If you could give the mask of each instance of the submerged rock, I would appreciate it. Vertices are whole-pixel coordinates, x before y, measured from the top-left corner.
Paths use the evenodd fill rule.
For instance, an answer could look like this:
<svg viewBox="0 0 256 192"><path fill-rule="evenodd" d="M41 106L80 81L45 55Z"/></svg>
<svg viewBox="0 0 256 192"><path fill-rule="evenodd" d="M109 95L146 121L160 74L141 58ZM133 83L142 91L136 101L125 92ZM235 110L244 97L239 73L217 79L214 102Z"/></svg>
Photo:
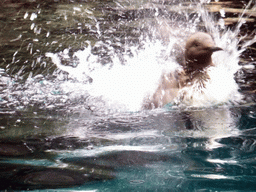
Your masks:
<svg viewBox="0 0 256 192"><path fill-rule="evenodd" d="M27 146L22 143L9 143L1 142L0 145L0 156L12 156L10 157L17 156L21 156L28 155L33 153L33 151L27 147Z"/></svg>
<svg viewBox="0 0 256 192"><path fill-rule="evenodd" d="M90 180L90 176L77 171L61 169L52 169L46 168L48 169L36 171L38 170L34 170L31 172L26 173L21 172L14 180L17 184L21 185L21 187L25 186L27 189L27 187L38 188L61 187L65 187L69 186L80 185Z"/></svg>
<svg viewBox="0 0 256 192"><path fill-rule="evenodd" d="M82 166L92 167L99 168L107 170L112 170L122 168L120 167L132 166L136 167L137 166L144 166L150 164L152 164L158 162L165 162L178 164L182 164L184 163L181 158L175 155L171 154L159 154L154 152L138 151L116 151L114 152L113 152L96 157L79 157L62 159L63 162L77 165Z"/></svg>
<svg viewBox="0 0 256 192"><path fill-rule="evenodd" d="M98 181L113 179L114 175L109 171L107 175L105 171L100 171L104 174L98 174L92 173L86 169L76 170L78 169L58 168L51 168L35 166L3 163L2 162L0 172L0 189L6 190L7 189L16 190L21 190L25 189L27 190L36 189L59 188L64 188L82 185L87 182Z"/></svg>
<svg viewBox="0 0 256 192"><path fill-rule="evenodd" d="M40 153L40 157L47 150L73 150L88 147L91 143L87 140L82 140L78 138L74 137L45 137L47 138L37 137L33 136L32 138L22 139L18 139L18 138L11 140L10 139L1 141L0 144L0 157L16 157L36 155L36 154Z"/></svg>

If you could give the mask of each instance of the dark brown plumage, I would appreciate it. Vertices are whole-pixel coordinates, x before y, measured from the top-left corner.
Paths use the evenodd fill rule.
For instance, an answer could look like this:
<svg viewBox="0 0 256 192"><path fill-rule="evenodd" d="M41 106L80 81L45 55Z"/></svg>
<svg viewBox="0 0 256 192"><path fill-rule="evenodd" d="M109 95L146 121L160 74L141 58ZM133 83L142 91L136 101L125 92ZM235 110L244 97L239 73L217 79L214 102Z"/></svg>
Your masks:
<svg viewBox="0 0 256 192"><path fill-rule="evenodd" d="M209 34L202 32L198 32L189 37L186 43L185 50L185 62L184 69L188 74L191 72L203 70L205 68L213 65L211 55L212 57L213 52L217 51L222 50L222 48L216 47L214 42L212 38Z"/></svg>

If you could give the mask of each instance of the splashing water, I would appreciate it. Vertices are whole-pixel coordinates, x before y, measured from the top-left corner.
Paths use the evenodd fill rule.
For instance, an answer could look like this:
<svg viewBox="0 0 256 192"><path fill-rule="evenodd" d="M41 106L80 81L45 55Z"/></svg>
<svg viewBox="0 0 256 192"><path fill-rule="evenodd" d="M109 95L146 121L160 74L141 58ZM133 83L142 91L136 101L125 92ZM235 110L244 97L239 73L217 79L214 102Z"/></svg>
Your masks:
<svg viewBox="0 0 256 192"><path fill-rule="evenodd" d="M144 40L144 46L142 50L135 47L130 47L134 56L124 55L125 60L124 64L119 60L117 56L113 55L113 63L103 66L96 62L96 58L84 59L90 56L90 47L75 54L79 59L80 62L77 68L68 67L61 65L60 61L55 61L59 56L48 53L47 56L51 57L58 68L69 73L71 77L81 80L85 73L93 79L92 84L86 84L80 88L87 90L92 97L99 97L106 102L107 108L119 110L137 111L141 109L143 101L147 95L151 95L156 89L158 85L160 77L163 72L170 72L180 67L174 57L171 57L169 53L176 42L181 40L172 35L168 45L164 45L160 40ZM230 37L237 35L229 31L215 38L216 44L224 49L224 52L214 53L213 58L216 68L210 69L209 73L211 80L207 85L203 95L196 90L191 92L188 97L194 96L192 101L186 103L193 106L200 107L207 105L214 105L231 101L238 101L242 98L238 91L238 86L234 79L234 74L240 67L238 64L240 53L237 49L238 40ZM58 53L63 55L66 53Z"/></svg>
<svg viewBox="0 0 256 192"><path fill-rule="evenodd" d="M236 39L231 40L229 35L234 35L231 31L227 31L220 37L215 38L215 41L218 47L222 47L224 51L217 52L212 55L214 66L206 70L210 77L210 80L206 82L205 88L198 88L197 83L192 86L183 88L180 92L183 98L179 100L176 99L176 103L189 106L198 107L202 107L211 106L215 105L232 103L241 102L243 98L241 94L238 91L239 88L234 78L234 74L242 67L239 64L239 58L241 51L237 51L238 40Z"/></svg>
<svg viewBox="0 0 256 192"><path fill-rule="evenodd" d="M160 56L163 52L164 47L160 41L156 42L152 42L146 41L144 48L139 50L134 46L132 52L134 56L124 55L125 63L124 65L118 58L113 58L113 64L101 66L96 62L94 66L90 66L93 63L85 61L86 54L91 54L86 50L75 55L81 60L80 65L84 67L84 69L79 68L64 67L56 60L54 60L60 69L64 70L70 74L73 78L77 78L81 80L81 76L85 73L93 79L92 84L85 84L83 88L88 91L91 96L96 97L100 97L105 101L106 101L109 108L136 111L140 110L143 100L147 94L151 94L157 87L158 80L164 69L171 68L168 70L173 70L177 67L177 63L169 59L167 67L163 60ZM46 55L56 59L56 55L55 55L49 53ZM89 71L89 67L93 67L90 69Z"/></svg>
<svg viewBox="0 0 256 192"><path fill-rule="evenodd" d="M113 12L111 7L102 9L106 14L110 10L119 19L107 22L105 16L94 14L94 10L101 10L93 4L92 9L84 10L90 3L60 4L62 16L58 16L58 9L53 15L59 18L53 23L55 25L63 15L65 21L64 32L54 36L55 28L46 32L46 50L40 58L47 65L57 69L46 74L38 72L36 67L29 71L29 64L20 70L28 70L31 75L23 82L11 78L0 69L0 84L6 87L1 89L0 102L2 118L1 135L9 143L1 142L1 146L8 149L1 152L15 153L22 147L26 149L25 155L2 158L2 175L3 181L11 180L13 187L16 183L28 189L29 182L44 182L44 178L60 173L72 172L68 180L72 179L73 172L79 171L85 175L100 172L105 174L105 167L115 170L116 174L113 181L100 182L97 176L97 182L77 186L76 190L108 190L112 191L138 189L168 191L179 188L183 191L194 191L199 185L201 190L221 190L222 187L212 189L218 180L225 184L223 190L241 189L240 180L245 179L244 189L248 191L248 183L254 187L253 180L246 180L256 175L251 172L253 169L255 141L255 115L254 104L248 108L243 106L233 107L233 103L244 101L233 75L241 69L239 58L242 53L255 39L248 41L238 38L240 24L232 31L226 29L222 22L214 21L204 8L205 2L195 3L191 0L184 8L181 0L175 6L171 0L150 9L145 8L145 2L137 1L130 7L122 5L123 1L116 3L120 7ZM140 111L144 98L154 93L158 86L162 74L171 72L180 68L179 59L183 52L186 37L197 31L207 31L212 35L217 45L225 50L213 54L213 62L217 66L208 70L211 79L203 90L186 88L187 98L180 100L176 98L176 105L167 106L163 109L147 110ZM48 14L46 19L41 19L40 12L36 15L26 11L24 18L30 18L35 35L40 36L39 26L45 31L44 24L38 25L37 19L44 21L51 18ZM137 11L141 14L150 12L152 17L135 19L129 18L125 20L125 16L133 16ZM73 13L79 12L79 29L84 32L78 34L71 20L77 20ZM178 10L184 17L168 15L164 8ZM38 36L39 46L27 46L27 52L31 53L43 43ZM15 53L12 64L18 63L19 53ZM41 52L37 51L34 56L37 57ZM41 188L38 183L34 189ZM105 4L113 6L110 1ZM137 10L138 6L145 9ZM85 18L88 14L92 19ZM73 41L66 41L66 37ZM50 177L50 184L54 183ZM19 41L13 37L14 42ZM6 188L11 189L8 184Z"/></svg>
<svg viewBox="0 0 256 192"><path fill-rule="evenodd" d="M250 45L255 42L255 38L242 44L242 49L238 50L238 45L241 40L237 38L240 26L240 23L234 31L228 30L223 30L223 26L217 26L200 2L195 6L198 11L198 15L194 17L192 24L187 12L186 14L187 20L179 20L179 18L174 18L171 23L166 22L156 16L154 21L149 28L154 32L151 38L145 37L150 35L141 34L139 40L139 45L134 45L124 44L122 48L125 50L121 56L110 45L108 56L110 56L112 61L103 66L99 60L99 55L92 54L93 46L89 45L82 50L75 52L71 58L69 53L72 48L70 48L58 53L46 53L46 56L51 58L58 69L55 73L58 77L54 82L39 78L29 78L26 83L28 88L23 94L23 100L30 100L38 96L45 97L44 101L48 106L55 105L57 101L64 103L68 101L80 100L79 105L84 101L87 105L102 109L102 103L106 111L110 110L117 111L140 111L144 98L153 94L157 87L162 74L170 72L180 67L176 59L179 52L176 48L177 44L182 46L189 35L196 31L201 18L207 30L213 37L217 45L225 50L213 54L213 61L217 67L209 69L209 74L211 78L202 94L196 89L187 90L187 99L176 102L184 105L197 107L217 105L230 102L241 101L242 97L238 91L239 88L234 79L234 74L241 68L238 64L241 53ZM99 41L93 47L109 46L105 42ZM69 61L68 67L62 64L63 59ZM36 87L38 88L31 97L30 91ZM59 80L67 74L68 78ZM148 22L142 21L143 26ZM45 86L40 88L41 85Z"/></svg>

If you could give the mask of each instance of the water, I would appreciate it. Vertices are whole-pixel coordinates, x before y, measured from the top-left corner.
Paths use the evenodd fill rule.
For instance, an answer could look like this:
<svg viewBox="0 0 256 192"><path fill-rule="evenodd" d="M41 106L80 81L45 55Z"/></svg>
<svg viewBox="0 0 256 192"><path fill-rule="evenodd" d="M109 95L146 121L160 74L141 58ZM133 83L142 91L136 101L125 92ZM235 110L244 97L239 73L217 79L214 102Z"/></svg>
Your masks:
<svg viewBox="0 0 256 192"><path fill-rule="evenodd" d="M256 122L255 99L255 54L253 47L255 40L248 30L252 24L241 19L232 28L223 25L229 12L223 8L213 16L206 9L210 2L184 1L156 2L152 1L135 1L47 2L29 2L11 3L1 4L1 46L2 50L0 103L1 107L0 141L0 151L1 161L0 176L1 190L68 191L255 191L255 126ZM178 69L184 41L188 36L198 30L206 30L212 34L217 45L223 48L223 52L214 53L213 58L216 68L208 70L212 80L207 84L203 95L194 90L187 90L188 96L183 101L179 100L160 109L142 110L143 99L155 91L162 73ZM246 5L235 4L246 10L240 13L246 18L254 18L255 2L250 0Z"/></svg>

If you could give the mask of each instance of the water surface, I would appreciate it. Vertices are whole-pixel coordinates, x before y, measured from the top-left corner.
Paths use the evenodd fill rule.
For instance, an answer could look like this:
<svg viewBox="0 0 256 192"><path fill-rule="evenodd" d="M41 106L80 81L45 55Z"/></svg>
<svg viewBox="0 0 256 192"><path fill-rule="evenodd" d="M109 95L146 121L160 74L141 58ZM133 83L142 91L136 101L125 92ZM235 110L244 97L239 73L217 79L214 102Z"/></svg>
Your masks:
<svg viewBox="0 0 256 192"><path fill-rule="evenodd" d="M0 118L0 153L1 161L0 176L1 190L70 191L256 191L255 180L255 129L256 122L255 99L255 40L254 36L255 2L224 4L213 2L183 1L89 1L39 1L31 2L26 0L17 2L8 1L1 3L0 26L1 67ZM159 78L163 71L171 71L179 67L179 60L186 37L195 32L204 30L212 34L217 45L223 48L224 52L213 55L213 59L217 66L211 73L213 81L209 86L204 97L195 97L193 101L167 106L161 109L141 110L143 99L156 89Z"/></svg>

